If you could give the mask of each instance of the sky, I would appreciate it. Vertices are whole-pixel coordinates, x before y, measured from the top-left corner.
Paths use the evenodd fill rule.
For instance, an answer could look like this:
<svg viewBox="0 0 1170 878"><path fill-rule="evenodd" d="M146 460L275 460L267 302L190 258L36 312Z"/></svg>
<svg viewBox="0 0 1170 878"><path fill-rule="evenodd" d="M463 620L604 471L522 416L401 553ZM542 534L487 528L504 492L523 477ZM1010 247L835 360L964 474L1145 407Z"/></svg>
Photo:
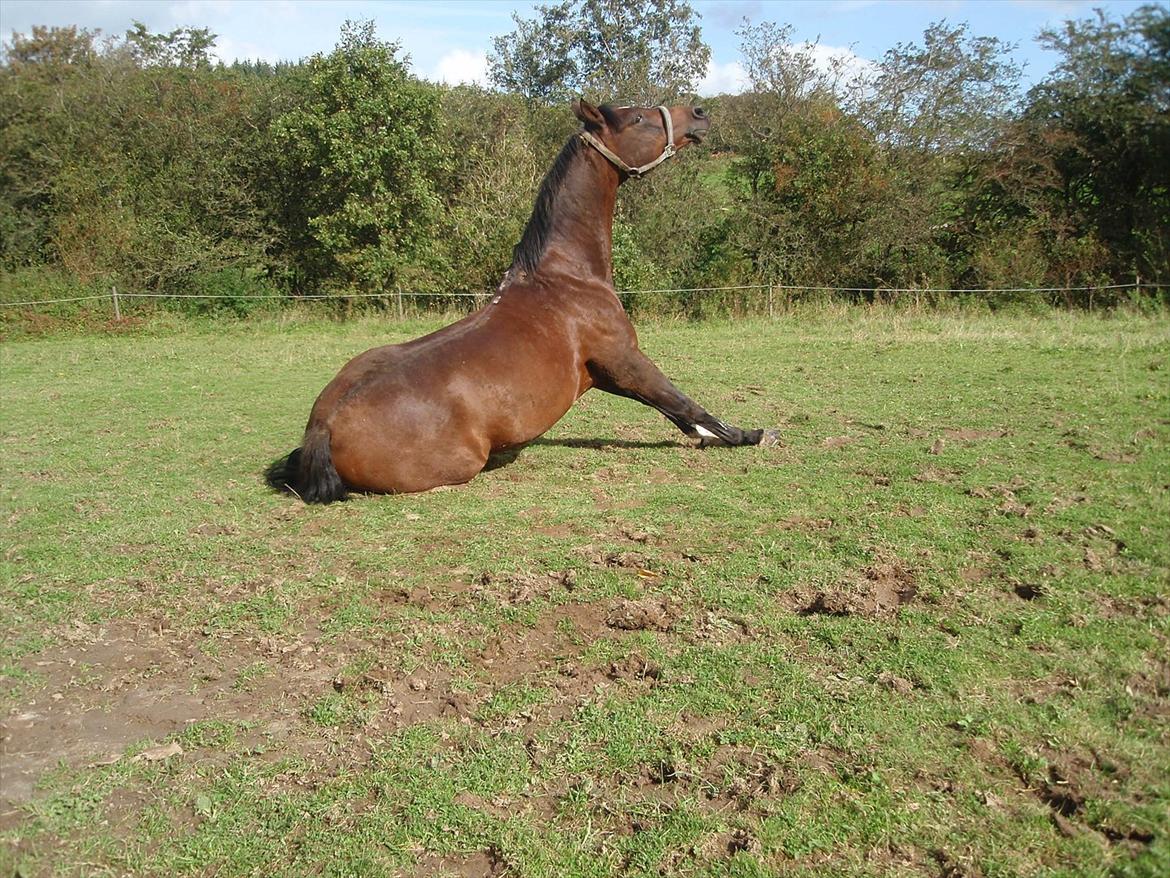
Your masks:
<svg viewBox="0 0 1170 878"><path fill-rule="evenodd" d="M436 81L486 83L486 60L494 38L514 30L513 13L533 18L534 0L281 0L1 0L0 31L6 43L13 32L27 33L33 25L71 25L121 36L137 19L157 33L181 27L207 28L218 37L215 53L221 60L252 59L293 61L333 49L344 20L373 19L381 39L399 41L416 75ZM1018 46L1014 57L1025 65L1025 85L1040 80L1055 63L1055 56L1035 44L1036 34L1069 18L1087 18L1099 7L1118 19L1143 4L1136 0L822 0L690 0L701 16L702 35L713 51L707 75L697 91L703 95L739 91L746 85L736 31L745 20L793 25L796 42L819 43L821 53L855 54L860 64L879 60L885 51L900 43L920 43L923 31L931 22L968 23L973 36L994 36Z"/></svg>

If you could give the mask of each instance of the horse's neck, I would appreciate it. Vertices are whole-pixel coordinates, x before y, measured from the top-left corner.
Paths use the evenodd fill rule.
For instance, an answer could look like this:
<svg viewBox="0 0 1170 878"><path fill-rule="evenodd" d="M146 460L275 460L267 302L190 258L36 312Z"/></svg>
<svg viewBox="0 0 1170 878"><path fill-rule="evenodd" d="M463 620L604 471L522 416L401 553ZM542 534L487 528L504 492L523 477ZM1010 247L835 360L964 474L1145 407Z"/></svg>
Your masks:
<svg viewBox="0 0 1170 878"><path fill-rule="evenodd" d="M548 242L537 270L564 270L612 285L612 232L618 177L613 168L594 150L585 148L577 155L556 198Z"/></svg>

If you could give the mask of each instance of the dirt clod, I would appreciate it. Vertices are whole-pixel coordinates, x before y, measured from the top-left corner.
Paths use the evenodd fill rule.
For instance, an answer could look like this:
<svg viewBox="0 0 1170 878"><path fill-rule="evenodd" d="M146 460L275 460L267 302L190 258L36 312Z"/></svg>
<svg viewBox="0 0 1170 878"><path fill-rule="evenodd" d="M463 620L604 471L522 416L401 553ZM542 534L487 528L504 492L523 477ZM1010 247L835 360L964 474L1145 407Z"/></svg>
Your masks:
<svg viewBox="0 0 1170 878"><path fill-rule="evenodd" d="M893 674L889 672L882 672L876 679L877 683L885 688L902 695L906 695L913 691L915 687L913 682L905 678Z"/></svg>
<svg viewBox="0 0 1170 878"><path fill-rule="evenodd" d="M666 632L672 630L678 618L678 611L667 600L646 598L641 600L622 600L611 609L606 619L606 623L609 627L624 630L653 630Z"/></svg>
<svg viewBox="0 0 1170 878"><path fill-rule="evenodd" d="M914 599L917 594L915 576L899 560L879 560L864 570L855 580L841 582L834 588L819 591L810 596L797 597L797 610L801 615L858 616L875 618L896 614L900 608Z"/></svg>

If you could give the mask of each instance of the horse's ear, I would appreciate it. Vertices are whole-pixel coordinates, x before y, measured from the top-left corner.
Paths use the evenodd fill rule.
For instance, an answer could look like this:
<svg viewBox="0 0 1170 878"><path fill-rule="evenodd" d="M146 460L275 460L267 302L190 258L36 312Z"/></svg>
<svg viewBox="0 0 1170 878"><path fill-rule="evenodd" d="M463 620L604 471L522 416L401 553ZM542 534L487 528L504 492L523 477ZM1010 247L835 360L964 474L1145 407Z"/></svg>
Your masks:
<svg viewBox="0 0 1170 878"><path fill-rule="evenodd" d="M583 122L587 128L600 128L605 126L605 118L599 109L582 98L573 101L572 106L573 111L577 118Z"/></svg>

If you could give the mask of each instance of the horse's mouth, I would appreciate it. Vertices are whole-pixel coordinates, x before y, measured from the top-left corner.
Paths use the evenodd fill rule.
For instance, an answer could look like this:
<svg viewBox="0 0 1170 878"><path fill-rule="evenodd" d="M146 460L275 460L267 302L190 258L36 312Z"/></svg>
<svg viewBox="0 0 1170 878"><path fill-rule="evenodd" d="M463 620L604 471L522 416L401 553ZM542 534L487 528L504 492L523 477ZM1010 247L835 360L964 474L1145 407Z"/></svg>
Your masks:
<svg viewBox="0 0 1170 878"><path fill-rule="evenodd" d="M691 143L697 144L702 142L708 132L708 127L702 128L692 128L685 133L685 139Z"/></svg>

